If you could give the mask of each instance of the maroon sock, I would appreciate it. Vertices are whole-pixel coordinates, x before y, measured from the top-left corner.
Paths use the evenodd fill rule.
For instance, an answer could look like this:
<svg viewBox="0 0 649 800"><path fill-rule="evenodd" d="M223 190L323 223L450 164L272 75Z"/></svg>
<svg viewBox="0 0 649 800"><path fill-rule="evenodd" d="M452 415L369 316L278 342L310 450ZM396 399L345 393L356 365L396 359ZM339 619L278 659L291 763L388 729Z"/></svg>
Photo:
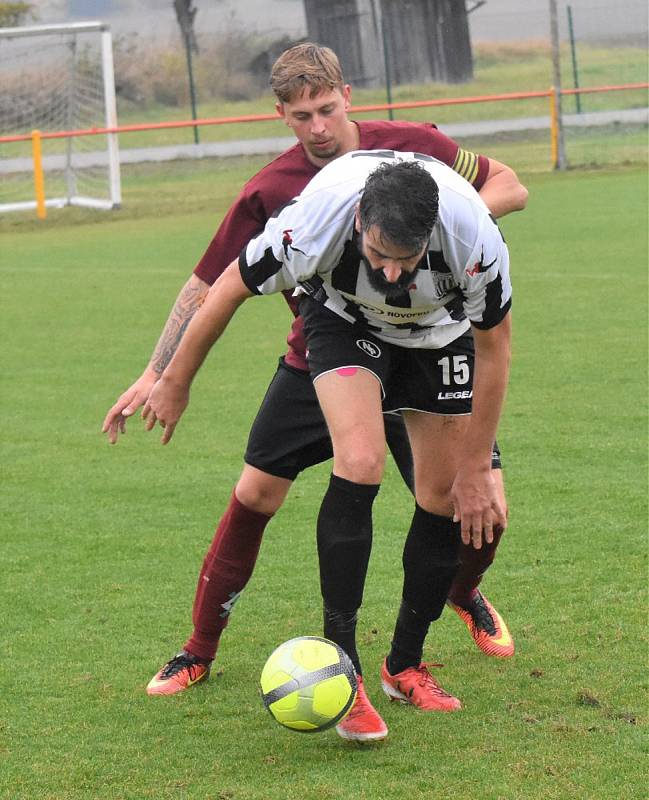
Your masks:
<svg viewBox="0 0 649 800"><path fill-rule="evenodd" d="M233 606L248 582L255 565L264 530L271 517L249 509L240 503L233 492L229 505L220 521L208 552L204 560L199 576L193 608L193 632L183 649L203 660L214 660L221 633L226 626Z"/></svg>
<svg viewBox="0 0 649 800"><path fill-rule="evenodd" d="M449 592L449 599L457 605L465 605L469 603L475 590L479 585L485 572L492 563L503 532L503 527L495 526L492 544L484 543L481 549L477 550L470 545L462 544L460 552L461 563Z"/></svg>

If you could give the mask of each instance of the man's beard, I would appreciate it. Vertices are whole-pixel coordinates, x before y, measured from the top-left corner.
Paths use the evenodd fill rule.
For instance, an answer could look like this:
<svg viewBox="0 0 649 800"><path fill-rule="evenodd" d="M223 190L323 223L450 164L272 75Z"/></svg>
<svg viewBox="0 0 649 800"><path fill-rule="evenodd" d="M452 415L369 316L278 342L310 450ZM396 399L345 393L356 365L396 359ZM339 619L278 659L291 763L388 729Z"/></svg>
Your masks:
<svg viewBox="0 0 649 800"><path fill-rule="evenodd" d="M388 281L381 270L374 270L369 261L362 253L361 260L365 266L367 278L370 285L373 289L384 294L388 298L396 297L407 293L409 287L413 281L418 267L411 273L402 272L395 282Z"/></svg>

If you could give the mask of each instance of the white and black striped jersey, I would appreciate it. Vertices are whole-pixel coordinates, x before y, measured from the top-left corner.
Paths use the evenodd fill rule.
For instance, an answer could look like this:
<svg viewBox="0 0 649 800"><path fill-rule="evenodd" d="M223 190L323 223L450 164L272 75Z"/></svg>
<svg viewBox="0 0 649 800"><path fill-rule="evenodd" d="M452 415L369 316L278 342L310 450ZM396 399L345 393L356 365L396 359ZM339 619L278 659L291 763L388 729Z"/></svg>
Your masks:
<svg viewBox="0 0 649 800"><path fill-rule="evenodd" d="M358 151L344 155L322 169L293 201L267 222L263 232L246 246L238 259L242 278L249 289L256 294L269 294L292 288L307 293L349 322L361 324L382 340L406 347L442 348L468 330L471 324L486 330L498 324L510 310L511 298L507 247L493 218L473 187L448 167L430 156L390 151ZM380 161L419 159L439 187L439 216L429 242L428 251L413 274L413 283L400 295L387 297L370 286L360 255L354 225L355 209L367 178Z"/></svg>

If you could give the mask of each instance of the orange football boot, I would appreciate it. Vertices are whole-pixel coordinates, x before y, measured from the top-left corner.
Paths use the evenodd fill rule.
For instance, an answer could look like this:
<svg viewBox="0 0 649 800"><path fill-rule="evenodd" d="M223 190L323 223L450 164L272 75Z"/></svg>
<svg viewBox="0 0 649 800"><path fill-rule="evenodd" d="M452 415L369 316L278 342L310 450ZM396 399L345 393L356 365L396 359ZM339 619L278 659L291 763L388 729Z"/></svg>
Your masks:
<svg viewBox="0 0 649 800"><path fill-rule="evenodd" d="M447 712L460 710L462 706L460 700L443 690L429 672L428 667L433 666L441 666L422 662L418 667L409 667L395 675L389 674L386 658L381 669L381 679L384 692L393 700L411 704L422 710Z"/></svg>
<svg viewBox="0 0 649 800"><path fill-rule="evenodd" d="M342 738L361 742L368 741L376 741L384 739L388 733L388 729L384 721L372 705L368 698L364 688L362 677L357 676L358 685L356 698L349 712L341 722L336 725L336 731Z"/></svg>
<svg viewBox="0 0 649 800"><path fill-rule="evenodd" d="M469 605L459 605L449 599L446 604L456 612L465 623L478 647L487 655L500 658L505 658L513 656L515 651L514 641L503 619L483 594L477 588Z"/></svg>
<svg viewBox="0 0 649 800"><path fill-rule="evenodd" d="M153 677L147 686L146 691L148 695L173 695L185 690L205 679L209 676L211 664L200 660L186 651L182 651L164 665L160 671Z"/></svg>

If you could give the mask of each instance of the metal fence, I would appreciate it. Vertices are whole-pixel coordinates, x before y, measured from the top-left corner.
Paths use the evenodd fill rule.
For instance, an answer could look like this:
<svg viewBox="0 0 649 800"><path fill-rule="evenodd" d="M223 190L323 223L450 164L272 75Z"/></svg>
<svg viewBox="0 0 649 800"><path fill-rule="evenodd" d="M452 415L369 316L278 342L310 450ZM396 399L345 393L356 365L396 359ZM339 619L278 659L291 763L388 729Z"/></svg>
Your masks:
<svg viewBox="0 0 649 800"><path fill-rule="evenodd" d="M356 118L376 117L434 121L462 144L506 161L521 170L551 168L553 161L550 106L546 95L553 83L548 0L467 0L466 6L474 9L469 15L473 78L465 83L394 84L386 92L385 67L377 87L354 90L355 105L375 105L390 99L399 107L355 113ZM558 0L561 79L563 90L583 90L563 96L566 160L569 167L598 166L625 163L647 163L647 88L612 92L589 92L594 87L640 84L647 81L648 10L645 2L622 0L614 4L600 0ZM217 37L241 45L244 30L251 59L225 58L217 65L230 64L245 87L245 71L257 67L264 52L277 53L277 46L306 35L307 26L302 0L267 0L257 8L252 0L201 7L196 21L201 52L209 63ZM161 136L160 130L119 136L124 160L134 161L162 145L171 146L178 157L232 153L271 152L286 145L286 130L280 124L267 121L247 124L215 125L201 128L201 147L192 147L190 131L180 129ZM173 106L138 104L136 88L121 77L117 63L118 115L120 124L190 117L189 105ZM23 144L0 144L0 194L12 191L9 164L30 164L30 142ZM198 58L198 117L223 117L223 105L206 95L203 86L214 86L214 66ZM166 43L177 51L178 59L165 61L179 86L187 85L186 65L172 13L155 18L166 21ZM403 104L414 99L434 100L504 94L515 91L531 95L525 99L404 108ZM251 112L251 104L230 103L225 113L232 117ZM63 143L44 140L44 158L61 152ZM268 93L255 103L257 109L272 112L274 99ZM129 35L128 15L123 12L116 27L121 36ZM142 66L142 81L147 77L134 45L129 80L133 80L133 65ZM4 84L12 65L4 65L0 81ZM410 2L403 0L396 4L406 14ZM0 130L0 136L28 132L17 130ZM145 12L147 1L134 6ZM265 24L269 17L282 25ZM125 85L135 92L125 97ZM398 76L388 65L387 74ZM266 59L264 73L273 59ZM166 90L174 81L165 79ZM439 40L440 30L430 41ZM161 34L150 27L150 34Z"/></svg>

